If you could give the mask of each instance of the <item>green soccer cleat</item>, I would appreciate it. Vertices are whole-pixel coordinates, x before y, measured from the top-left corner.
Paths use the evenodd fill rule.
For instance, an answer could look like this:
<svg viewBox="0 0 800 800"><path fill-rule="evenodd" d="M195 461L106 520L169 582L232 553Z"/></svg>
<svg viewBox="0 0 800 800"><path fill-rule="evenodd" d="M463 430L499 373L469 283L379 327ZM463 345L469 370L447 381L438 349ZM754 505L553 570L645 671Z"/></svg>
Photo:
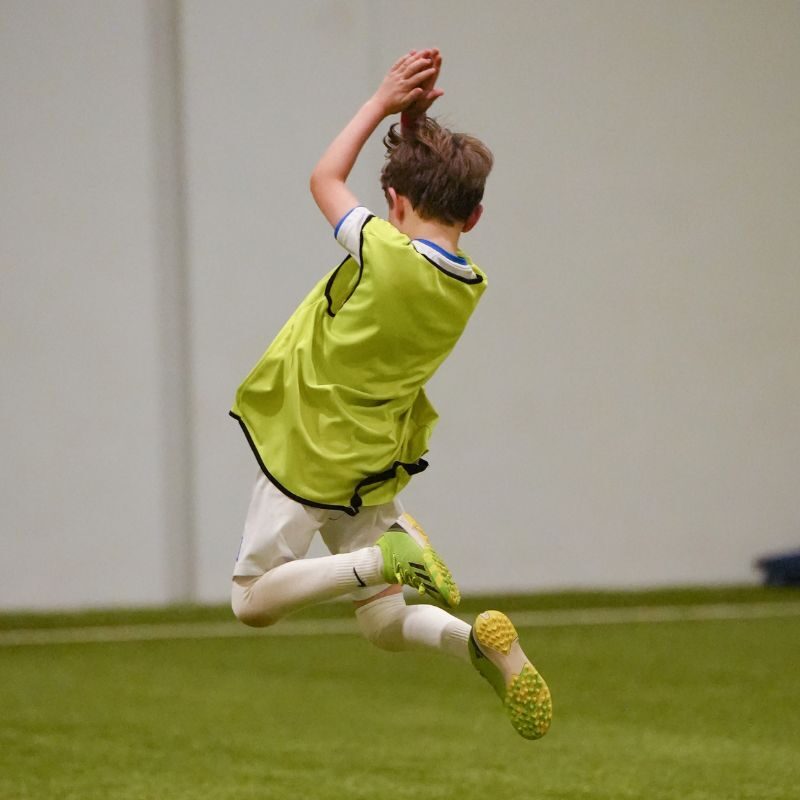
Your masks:
<svg viewBox="0 0 800 800"><path fill-rule="evenodd" d="M380 548L383 558L383 577L389 583L407 585L454 609L460 603L460 592L449 569L432 546L426 534L415 520L405 512L398 520L375 544Z"/></svg>
<svg viewBox="0 0 800 800"><path fill-rule="evenodd" d="M517 631L507 616L501 612L492 610L478 614L468 642L471 661L480 674L489 681L502 701L512 724L520 735L528 739L540 739L549 729L552 718L552 702L548 687L521 648Z"/></svg>

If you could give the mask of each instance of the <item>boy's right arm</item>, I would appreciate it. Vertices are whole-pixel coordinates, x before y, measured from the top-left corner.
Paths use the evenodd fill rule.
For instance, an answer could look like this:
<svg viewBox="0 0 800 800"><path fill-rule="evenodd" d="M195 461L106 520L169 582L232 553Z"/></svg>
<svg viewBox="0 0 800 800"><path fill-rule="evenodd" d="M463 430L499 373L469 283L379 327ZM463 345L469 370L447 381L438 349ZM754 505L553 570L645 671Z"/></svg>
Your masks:
<svg viewBox="0 0 800 800"><path fill-rule="evenodd" d="M416 101L431 95L431 90L422 87L439 72L434 62L438 54L438 50L424 50L419 52L413 51L399 59L389 71L375 94L365 103L327 149L312 173L310 184L312 194L318 206L331 225L335 226L348 211L358 205L358 201L345 182L361 150L369 137L386 116L405 110Z"/></svg>

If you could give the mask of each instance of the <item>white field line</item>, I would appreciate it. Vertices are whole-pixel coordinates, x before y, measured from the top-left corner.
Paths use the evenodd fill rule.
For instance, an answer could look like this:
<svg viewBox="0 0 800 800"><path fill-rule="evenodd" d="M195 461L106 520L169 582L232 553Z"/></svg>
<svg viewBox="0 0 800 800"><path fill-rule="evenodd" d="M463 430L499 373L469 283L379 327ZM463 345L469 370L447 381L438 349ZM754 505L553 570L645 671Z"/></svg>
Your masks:
<svg viewBox="0 0 800 800"><path fill-rule="evenodd" d="M262 636L293 636L353 635L359 632L354 619L325 619L321 620L288 620L266 629L253 629L236 622L143 624L52 629L31 629L0 632L0 647L67 644L137 642L164 640L192 640ZM515 625L521 628L586 626L693 621L736 620L800 617L800 602L764 603L701 604L697 605L517 611L510 614Z"/></svg>

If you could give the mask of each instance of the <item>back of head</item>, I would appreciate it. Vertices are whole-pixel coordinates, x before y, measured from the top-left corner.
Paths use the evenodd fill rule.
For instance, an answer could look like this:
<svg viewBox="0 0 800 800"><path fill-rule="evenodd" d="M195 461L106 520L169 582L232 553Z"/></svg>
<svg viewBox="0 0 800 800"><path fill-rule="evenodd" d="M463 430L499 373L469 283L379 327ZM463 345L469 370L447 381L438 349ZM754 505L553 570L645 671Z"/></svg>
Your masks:
<svg viewBox="0 0 800 800"><path fill-rule="evenodd" d="M390 187L408 199L417 214L424 219L430 219L450 224L464 222L481 202L486 180L493 164L493 157L489 149L477 138L465 134L455 133L439 125L434 119L425 117L412 131L402 130L398 124L392 125L384 141L387 150L385 163L381 173L381 185L385 192Z"/></svg>

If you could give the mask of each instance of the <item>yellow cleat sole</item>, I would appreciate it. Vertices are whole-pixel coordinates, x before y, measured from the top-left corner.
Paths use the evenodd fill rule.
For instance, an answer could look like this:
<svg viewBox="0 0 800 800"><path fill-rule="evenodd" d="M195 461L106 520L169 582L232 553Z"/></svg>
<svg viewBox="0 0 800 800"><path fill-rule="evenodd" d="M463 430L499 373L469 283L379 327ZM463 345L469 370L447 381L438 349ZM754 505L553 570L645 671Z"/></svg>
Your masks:
<svg viewBox="0 0 800 800"><path fill-rule="evenodd" d="M549 689L533 665L527 664L521 673L513 679L507 690L504 704L512 724L522 737L533 740L538 739L545 735L549 729L552 719L552 703Z"/></svg>
<svg viewBox="0 0 800 800"><path fill-rule="evenodd" d="M479 614L473 627L473 636L485 660L474 661L478 669L494 687L501 699L512 724L516 731L526 739L538 739L546 734L552 721L552 701L549 689L543 678L525 655L520 646L517 631L507 616L499 611L489 611Z"/></svg>

